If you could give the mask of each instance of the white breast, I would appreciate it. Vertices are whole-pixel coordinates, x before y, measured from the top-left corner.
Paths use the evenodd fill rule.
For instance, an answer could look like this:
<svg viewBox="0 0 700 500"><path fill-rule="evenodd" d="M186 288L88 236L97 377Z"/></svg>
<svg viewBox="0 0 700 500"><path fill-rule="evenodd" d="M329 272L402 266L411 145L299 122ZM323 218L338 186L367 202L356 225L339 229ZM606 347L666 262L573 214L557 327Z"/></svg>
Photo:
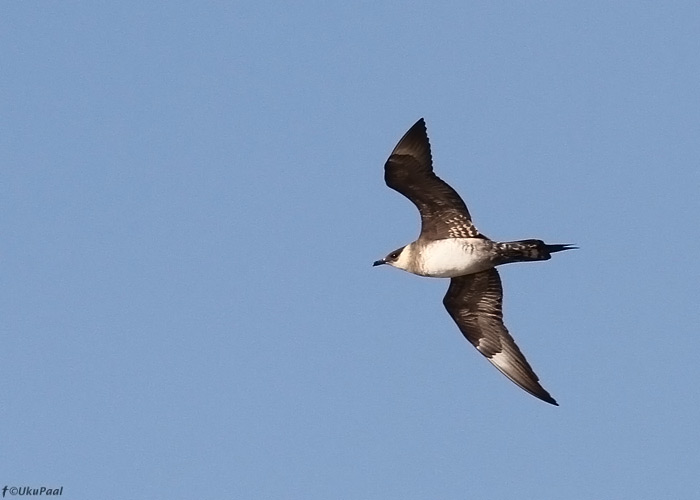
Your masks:
<svg viewBox="0 0 700 500"><path fill-rule="evenodd" d="M431 242L422 249L416 274L431 277L450 278L480 272L494 267L491 255L490 241L479 238L450 238Z"/></svg>

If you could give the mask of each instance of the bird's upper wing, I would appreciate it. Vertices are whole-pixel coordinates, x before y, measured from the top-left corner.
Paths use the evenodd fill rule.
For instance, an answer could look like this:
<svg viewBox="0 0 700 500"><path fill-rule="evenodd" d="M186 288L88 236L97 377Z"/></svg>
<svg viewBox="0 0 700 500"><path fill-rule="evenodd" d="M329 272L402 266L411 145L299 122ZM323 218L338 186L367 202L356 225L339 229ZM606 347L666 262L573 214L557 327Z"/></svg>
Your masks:
<svg viewBox="0 0 700 500"><path fill-rule="evenodd" d="M437 239L471 237L480 237L479 232L473 224L468 210L463 200L449 185L436 176L433 171L431 151L424 120L420 118L396 145L385 165L385 180L387 185L405 196L417 206L421 216L422 226L420 238Z"/></svg>
<svg viewBox="0 0 700 500"><path fill-rule="evenodd" d="M466 338L497 368L512 381L523 389L536 397L554 405L559 405L540 384L536 375L504 325L502 311L502 287L498 271L494 268L479 273L453 278L443 301L448 312Z"/></svg>

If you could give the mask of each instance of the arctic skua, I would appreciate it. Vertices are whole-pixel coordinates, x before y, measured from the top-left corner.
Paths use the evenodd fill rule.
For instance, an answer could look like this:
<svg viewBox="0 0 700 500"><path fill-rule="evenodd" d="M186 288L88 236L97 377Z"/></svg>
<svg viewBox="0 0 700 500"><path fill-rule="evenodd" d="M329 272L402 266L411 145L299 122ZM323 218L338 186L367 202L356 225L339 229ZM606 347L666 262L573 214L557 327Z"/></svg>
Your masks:
<svg viewBox="0 0 700 500"><path fill-rule="evenodd" d="M420 276L452 279L442 303L467 340L510 380L532 395L550 404L559 405L540 383L539 379L514 341L503 322L502 303L503 293L501 281L496 267L507 263L550 260L551 254L578 247L567 244L547 244L537 239L502 242L493 241L478 231L462 198L446 183L434 174L430 145L424 120L420 118L396 145L385 165L385 181L387 186L408 198L419 209L421 220L421 231L417 240L390 253L384 258L374 262L374 266L386 264Z"/></svg>

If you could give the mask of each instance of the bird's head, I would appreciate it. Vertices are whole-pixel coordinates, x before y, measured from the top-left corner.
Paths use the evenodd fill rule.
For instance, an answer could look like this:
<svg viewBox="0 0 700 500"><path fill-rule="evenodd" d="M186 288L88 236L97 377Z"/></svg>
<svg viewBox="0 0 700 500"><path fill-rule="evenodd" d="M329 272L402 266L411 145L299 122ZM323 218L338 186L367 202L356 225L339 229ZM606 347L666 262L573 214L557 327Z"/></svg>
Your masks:
<svg viewBox="0 0 700 500"><path fill-rule="evenodd" d="M374 262L372 266L376 266L386 264L401 269L406 270L408 265L409 258L410 252L410 244L400 248L393 251L383 258Z"/></svg>

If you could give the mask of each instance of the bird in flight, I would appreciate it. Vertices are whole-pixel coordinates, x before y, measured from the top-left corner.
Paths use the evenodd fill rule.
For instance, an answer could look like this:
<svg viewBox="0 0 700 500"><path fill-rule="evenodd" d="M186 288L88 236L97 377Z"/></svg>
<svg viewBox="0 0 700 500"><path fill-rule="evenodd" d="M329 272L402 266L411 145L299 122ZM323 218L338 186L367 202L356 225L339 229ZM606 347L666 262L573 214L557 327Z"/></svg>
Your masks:
<svg viewBox="0 0 700 500"><path fill-rule="evenodd" d="M503 293L501 281L496 266L516 262L549 260L552 253L578 248L568 244L547 244L537 239L503 242L493 241L479 232L473 223L466 205L457 192L434 173L430 145L424 120L420 118L408 131L395 147L385 165L385 181L388 187L407 197L419 209L421 220L421 231L417 240L390 253L384 258L374 262L374 266L385 264L422 276L452 279L442 303L467 340L510 380L532 395L550 404L558 405L554 398L546 391L503 323L502 302Z"/></svg>

